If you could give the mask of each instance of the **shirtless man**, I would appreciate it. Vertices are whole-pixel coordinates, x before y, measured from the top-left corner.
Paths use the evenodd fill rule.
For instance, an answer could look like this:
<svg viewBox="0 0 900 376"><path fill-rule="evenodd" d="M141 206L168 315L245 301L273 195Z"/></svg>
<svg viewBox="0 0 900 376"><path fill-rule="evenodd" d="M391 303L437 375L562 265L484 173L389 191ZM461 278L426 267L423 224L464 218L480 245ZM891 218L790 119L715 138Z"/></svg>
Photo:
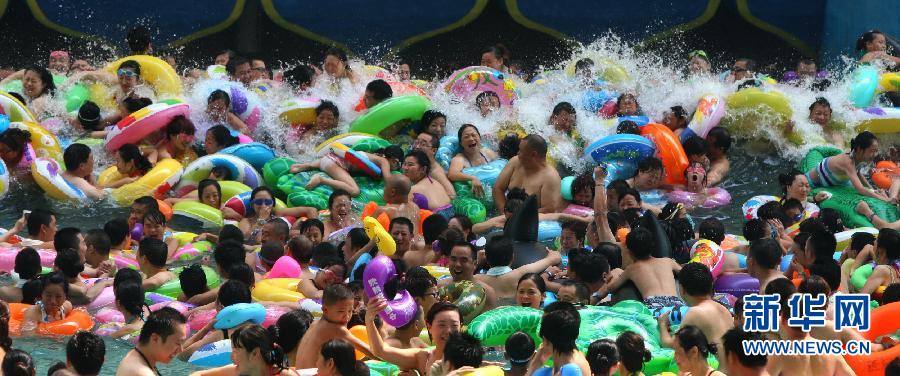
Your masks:
<svg viewBox="0 0 900 376"><path fill-rule="evenodd" d="M486 283L475 280L473 276L475 269L475 260L477 256L477 251L473 245L464 241L455 244L451 249L448 266L452 280L440 279L439 286L445 286L454 283L465 281L472 281L478 283L485 291L485 305L482 311L483 313L497 306L496 303L496 294L493 288Z"/></svg>
<svg viewBox="0 0 900 376"><path fill-rule="evenodd" d="M710 342L721 348L721 339L724 334L733 327L734 323L730 313L726 307L712 299L713 289L713 277L707 266L699 263L694 262L684 265L678 275L678 279L682 298L690 308L685 315L681 323L681 327L688 325L694 325L703 332ZM668 313L658 316L661 344L666 347L674 347L674 341L668 330L669 326ZM723 363L723 358L718 360Z"/></svg>
<svg viewBox="0 0 900 376"><path fill-rule="evenodd" d="M314 322L303 336L298 346L301 351L297 351L296 368L314 368L318 359L322 345L333 339L344 339L370 358L374 358L367 344L351 334L347 328L347 324L353 315L354 299L353 293L345 286L340 284L335 284L327 287L322 295L322 319Z"/></svg>
<svg viewBox="0 0 900 376"><path fill-rule="evenodd" d="M427 132L421 132L416 138L411 149L423 151L427 155L430 162L429 176L441 185L451 200L456 198L456 192L446 173L439 163L435 159L436 152L440 145L440 138Z"/></svg>
<svg viewBox="0 0 900 376"><path fill-rule="evenodd" d="M730 162L727 157L727 153L731 145L731 137L727 129L723 127L716 127L708 133L706 138L707 144L707 149L706 153L709 161L709 170L707 176L707 181L709 186L714 186L719 184L728 174L730 167Z"/></svg>
<svg viewBox="0 0 900 376"><path fill-rule="evenodd" d="M186 318L173 308L165 307L150 314L141 330L138 345L123 358L116 371L116 376L155 376L160 375L156 367L157 362L168 364L180 353L187 334Z"/></svg>
<svg viewBox="0 0 900 376"><path fill-rule="evenodd" d="M533 134L525 137L521 142L518 155L512 158L501 172L493 189L493 196L496 207L501 208L505 206L505 193L509 188L520 187L524 188L527 193L538 195L540 202L539 213L555 213L560 205L561 192L560 184L561 178L554 168L546 163L547 143L541 136Z"/></svg>
<svg viewBox="0 0 900 376"><path fill-rule="evenodd" d="M94 186L92 182L93 178L93 171L94 159L90 147L83 144L73 143L64 152L63 158L66 170L60 174L68 182L83 192L87 197L95 199L101 199L107 196L107 192Z"/></svg>
<svg viewBox="0 0 900 376"><path fill-rule="evenodd" d="M405 159L402 166L403 174L414 184L411 189L411 198L418 206L427 209L448 219L452 217L455 213L451 204L451 199L441 184L430 177L431 164L426 153L418 150L411 150Z"/></svg>
<svg viewBox="0 0 900 376"><path fill-rule="evenodd" d="M800 375L854 375L854 372L840 355L795 355L771 355L765 369L772 375L793 374ZM804 332L802 328L789 325L788 321L792 312L788 303L791 297L796 291L790 280L775 280L768 285L766 294L780 293L780 325L776 336L778 340L809 341L815 340L809 332Z"/></svg>
<svg viewBox="0 0 900 376"><path fill-rule="evenodd" d="M756 240L749 248L749 256L747 259L747 269L749 274L760 281L760 295L764 292L768 283L776 279L787 277L779 269L782 257L782 249L776 240L769 238Z"/></svg>
<svg viewBox="0 0 900 376"><path fill-rule="evenodd" d="M558 252L548 250L547 258L513 269L509 268L513 260L514 252L512 240L506 237L500 236L490 238L485 249L487 262L491 267L486 273L473 276L475 281L492 287L498 298L497 305L515 305L515 300L517 284L520 278L527 273L541 273L549 267L561 263L561 258Z"/></svg>
<svg viewBox="0 0 900 376"><path fill-rule="evenodd" d="M415 203L410 201L410 192L412 188L411 180L403 175L392 175L385 178L385 185L383 197L386 204L377 208L373 213L372 217L377 218L382 213L387 213L388 217L392 220L397 217L404 217L408 219L413 223L418 223L419 215L419 208Z"/></svg>

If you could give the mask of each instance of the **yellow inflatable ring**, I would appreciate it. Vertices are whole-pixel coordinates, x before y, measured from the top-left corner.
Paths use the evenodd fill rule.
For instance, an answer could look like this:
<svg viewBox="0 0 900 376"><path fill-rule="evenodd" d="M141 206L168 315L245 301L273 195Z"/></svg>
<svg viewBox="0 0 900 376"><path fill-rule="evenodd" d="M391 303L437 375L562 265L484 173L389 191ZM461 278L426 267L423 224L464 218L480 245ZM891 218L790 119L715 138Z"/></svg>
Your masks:
<svg viewBox="0 0 900 376"><path fill-rule="evenodd" d="M6 114L12 122L18 122L23 121L36 122L36 118L32 112L28 109L26 105L13 96L6 92L0 91L0 114Z"/></svg>
<svg viewBox="0 0 900 376"><path fill-rule="evenodd" d="M118 68L124 61L133 60L140 64L141 68L141 76L143 80L151 85L157 93L158 99L169 99L179 97L182 93L182 84L180 78L171 65L156 57L147 55L135 55L122 58L111 63L103 69L109 73L116 74Z"/></svg>
<svg viewBox="0 0 900 376"><path fill-rule="evenodd" d="M56 136L35 122L23 121L25 122L14 122L10 123L10 128L14 128L30 132L31 143L30 144L37 157L43 157L53 159L61 163L63 152L59 141Z"/></svg>
<svg viewBox="0 0 900 376"><path fill-rule="evenodd" d="M149 196L160 197L167 192L180 180L183 169L181 163L171 158L167 158L158 162L154 167L136 181L122 186L113 190L111 195L120 206L128 206L136 199L143 196ZM102 186L123 178L118 172L116 166L111 166L102 172L98 178L97 182Z"/></svg>
<svg viewBox="0 0 900 376"><path fill-rule="evenodd" d="M297 302L304 298L304 295L297 290L297 286L301 280L297 278L272 278L258 281L255 285L251 292L252 298L257 301L282 302Z"/></svg>
<svg viewBox="0 0 900 376"><path fill-rule="evenodd" d="M64 170L59 163L55 160L47 158L38 158L31 164L31 173L36 182L45 192L50 197L57 200L66 201L87 201L87 197L84 192L64 179L61 174Z"/></svg>

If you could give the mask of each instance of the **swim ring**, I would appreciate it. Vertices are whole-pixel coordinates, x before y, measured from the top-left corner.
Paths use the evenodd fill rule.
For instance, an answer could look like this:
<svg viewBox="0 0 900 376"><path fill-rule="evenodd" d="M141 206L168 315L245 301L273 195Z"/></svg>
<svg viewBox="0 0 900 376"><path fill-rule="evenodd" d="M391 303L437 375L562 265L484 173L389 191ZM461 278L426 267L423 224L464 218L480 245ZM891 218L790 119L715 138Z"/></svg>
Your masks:
<svg viewBox="0 0 900 376"><path fill-rule="evenodd" d="M216 90L224 91L229 96L230 102L229 111L235 114L247 125L250 130L255 130L263 116L263 112L262 102L256 93L244 87L242 83L220 79L211 79L202 81L194 85L192 95L193 103L200 103L204 104L203 109L205 110L209 95Z"/></svg>
<svg viewBox="0 0 900 376"><path fill-rule="evenodd" d="M350 132L359 132L377 135L392 125L403 120L409 120L416 121L420 120L423 114L431 105L430 101L426 98L416 95L407 95L403 96L390 98L369 109L368 112L360 116L353 121L350 126Z"/></svg>
<svg viewBox="0 0 900 376"><path fill-rule="evenodd" d="M858 121L856 128L857 132L868 131L878 134L892 134L900 132L900 108L894 107L868 107L851 111L850 117Z"/></svg>
<svg viewBox="0 0 900 376"><path fill-rule="evenodd" d="M305 297L296 289L301 279L297 278L268 278L257 282L251 291L252 298L257 301L280 302L297 302Z"/></svg>
<svg viewBox="0 0 900 376"><path fill-rule="evenodd" d="M141 78L146 82L152 86L160 99L165 99L176 98L182 94L182 83L180 78L170 64L156 57L147 55L133 55L122 58L111 63L104 68L105 72L116 74L118 67L124 62L130 60L136 61L141 66Z"/></svg>
<svg viewBox="0 0 900 376"><path fill-rule="evenodd" d="M394 327L401 327L405 325L415 318L418 308L417 304L410 293L404 289L398 292L396 296L386 296L384 289L389 282L398 278L393 261L388 256L382 255L378 255L369 262L363 271L363 284L366 295L370 298L378 297L387 301L387 307L379 314L385 322ZM380 225L375 221L376 225Z"/></svg>
<svg viewBox="0 0 900 376"><path fill-rule="evenodd" d="M709 187L705 195L698 193L680 190L676 190L671 192L667 195L669 202L681 203L693 207L700 207L708 209L716 208L727 205L731 202L731 195L725 189L718 187Z"/></svg>
<svg viewBox="0 0 900 376"><path fill-rule="evenodd" d="M179 267L171 269L171 271L176 277L166 282L157 288L149 291L149 293L154 293L176 299L182 292L178 276L185 267ZM202 268L206 277L207 285L210 289L217 287L222 283L216 271L209 267L204 265Z"/></svg>
<svg viewBox="0 0 900 376"><path fill-rule="evenodd" d="M178 201L173 207L173 214L176 216L180 216L191 219L200 223L203 228L219 228L223 226L224 222L223 215L220 209L214 208L198 201Z"/></svg>
<svg viewBox="0 0 900 376"><path fill-rule="evenodd" d="M699 101L690 123L683 131L679 137L682 142L695 135L705 139L710 130L717 126L725 114L725 99L720 96L712 94L705 94Z"/></svg>
<svg viewBox="0 0 900 376"><path fill-rule="evenodd" d="M870 106L874 99L877 90L879 86L878 77L878 69L871 65L861 65L853 72L851 80L850 92L848 98L855 107L862 108Z"/></svg>
<svg viewBox="0 0 900 376"><path fill-rule="evenodd" d="M63 170L59 163L55 160L47 158L38 158L32 163L31 170L32 176L36 182L44 191L49 196L54 199L64 201L74 200L75 201L87 201L88 198L84 192L63 178L61 174Z"/></svg>
<svg viewBox="0 0 900 376"><path fill-rule="evenodd" d="M115 126L111 127L106 137L106 147L107 151L112 152L117 150L123 145L127 143L136 144L153 133L165 127L177 116L183 116L188 117L190 114L190 105L176 101L154 103L130 114L118 122Z"/></svg>
<svg viewBox="0 0 900 376"><path fill-rule="evenodd" d="M247 143L242 143L230 146L219 151L218 153L235 156L247 162L256 169L262 169L266 163L275 158L275 153L270 147L264 144L256 142L249 142Z"/></svg>
<svg viewBox="0 0 900 376"><path fill-rule="evenodd" d="M470 322L483 311L486 301L484 288L478 283L470 281L461 281L451 283L440 288L438 293L441 301L448 301L456 304L460 311L464 323Z"/></svg>
<svg viewBox="0 0 900 376"><path fill-rule="evenodd" d="M0 114L7 115L10 121L17 122L21 122L25 121L34 123L37 122L37 117L28 109L26 105L10 94L4 91L0 91Z"/></svg>
<svg viewBox="0 0 900 376"><path fill-rule="evenodd" d="M94 323L90 315L82 309L73 309L64 319L47 323L42 323L38 324L37 333L44 335L70 336L81 330L89 330L93 327ZM10 318L9 319L9 331L11 336L17 336L21 335L21 321L23 320L25 311L31 307L31 305L16 303L9 303Z"/></svg>
<svg viewBox="0 0 900 376"><path fill-rule="evenodd" d="M11 122L8 128L15 128L29 132L31 140L29 145L33 153L36 157L41 157L50 158L62 163L63 151L59 140L55 135L36 123L25 121L20 122Z"/></svg>
<svg viewBox="0 0 900 376"><path fill-rule="evenodd" d="M135 181L112 190L111 197L121 206L129 206L136 199L143 196L163 197L182 177L182 164L175 159L167 158L160 161L146 173ZM104 185L123 178L118 172L116 166L111 166L102 172L97 179L97 184Z"/></svg>
<svg viewBox="0 0 900 376"><path fill-rule="evenodd" d="M174 196L181 197L196 189L200 181L208 178L212 169L216 167L223 167L229 170L229 180L238 181L251 188L256 188L264 183L262 178L256 170L248 163L242 159L231 155L217 153L204 156L192 162L186 166L180 180L174 188Z"/></svg>
<svg viewBox="0 0 900 376"><path fill-rule="evenodd" d="M279 117L283 122L292 126L309 125L313 124L316 119L316 108L321 104L321 100L317 98L292 98L281 103L277 111Z"/></svg>
<svg viewBox="0 0 900 376"><path fill-rule="evenodd" d="M688 167L689 162L679 139L667 126L655 123L649 123L641 127L641 135L651 140L655 146L658 155L663 164L665 172L665 183L672 185L677 184L686 185L684 170Z"/></svg>
<svg viewBox="0 0 900 376"><path fill-rule="evenodd" d="M725 256L718 244L706 239L699 239L691 248L690 253L691 257L690 262L698 262L708 267L712 274L713 278L717 278L721 274Z"/></svg>
<svg viewBox="0 0 900 376"><path fill-rule="evenodd" d="M471 66L453 72L441 85L444 90L460 100L467 101L479 93L489 91L495 93L499 98L501 105L505 106L509 106L518 99L518 95L515 84L509 74L504 73L492 68L483 66Z"/></svg>
<svg viewBox="0 0 900 376"><path fill-rule="evenodd" d="M621 178L625 179L633 176L638 162L653 155L655 151L655 145L647 138L631 134L617 134L604 137L590 144L584 151L583 156L607 167L607 182Z"/></svg>

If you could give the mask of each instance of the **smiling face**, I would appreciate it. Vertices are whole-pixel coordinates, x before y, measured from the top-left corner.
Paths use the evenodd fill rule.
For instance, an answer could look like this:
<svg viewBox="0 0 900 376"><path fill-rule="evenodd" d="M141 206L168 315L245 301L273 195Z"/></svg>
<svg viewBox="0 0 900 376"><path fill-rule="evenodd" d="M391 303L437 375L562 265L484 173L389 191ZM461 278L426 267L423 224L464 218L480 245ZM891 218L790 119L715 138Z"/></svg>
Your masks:
<svg viewBox="0 0 900 376"><path fill-rule="evenodd" d="M637 113L638 109L637 101L631 96L625 96L618 104L619 114L625 116L635 115Z"/></svg>
<svg viewBox="0 0 900 376"><path fill-rule="evenodd" d="M452 248L450 253L448 266L450 273L455 283L464 280L472 280L473 273L475 268L474 259L471 250L468 246L457 245Z"/></svg>
<svg viewBox="0 0 900 376"><path fill-rule="evenodd" d="M151 344L150 348L155 349L156 361L166 364L170 363L182 350L183 343L184 343L187 336L187 328L185 324L177 323L173 323L174 333L170 335L163 340L158 334L151 335Z"/></svg>
<svg viewBox="0 0 900 376"><path fill-rule="evenodd" d="M887 46L885 34L877 33L873 35L873 40L869 41L865 45L867 52L880 51L885 51Z"/></svg>
<svg viewBox="0 0 900 376"><path fill-rule="evenodd" d="M810 112L809 119L814 123L824 127L831 121L832 115L832 109L829 107L821 105L816 105Z"/></svg>
<svg viewBox="0 0 900 376"><path fill-rule="evenodd" d="M443 348L450 334L459 331L461 326L461 321L458 311L448 310L440 312L434 316L432 323L428 326L428 330L435 345L440 348Z"/></svg>
<svg viewBox="0 0 900 376"><path fill-rule="evenodd" d="M862 162L870 162L876 158L879 150L879 144L877 140L873 140L871 145L867 148L863 149L860 154Z"/></svg>
<svg viewBox="0 0 900 376"><path fill-rule="evenodd" d="M434 136L428 133L423 132L418 135L415 140L412 147L415 150L419 150L424 152L430 156L433 157L436 151L432 146L432 143Z"/></svg>
<svg viewBox="0 0 900 376"><path fill-rule="evenodd" d="M336 127L337 123L337 118L333 112L329 110L323 110L316 116L315 125L315 129L320 130L327 130Z"/></svg>
<svg viewBox="0 0 900 376"><path fill-rule="evenodd" d="M516 299L517 304L523 307L527 307L539 309L543 300L543 296L535 283L531 279L526 279L521 281L518 285Z"/></svg>
<svg viewBox="0 0 900 376"><path fill-rule="evenodd" d="M303 234L305 236L315 245L321 243L323 239L323 235L319 228L315 226L311 226L305 230Z"/></svg>
<svg viewBox="0 0 900 376"><path fill-rule="evenodd" d="M266 65L264 61L260 60L251 60L251 80L254 81L264 79L268 79L268 73Z"/></svg>
<svg viewBox="0 0 900 376"><path fill-rule="evenodd" d="M343 195L335 197L335 198L330 208L329 208L333 217L345 217L350 214L351 201L350 197Z"/></svg>
<svg viewBox="0 0 900 376"><path fill-rule="evenodd" d="M411 230L406 224L395 223L390 229L390 233L396 244L397 250L402 252L408 250L410 246L411 238Z"/></svg>
<svg viewBox="0 0 900 376"><path fill-rule="evenodd" d="M810 185L805 175L799 174L793 177L794 178L791 184L787 186L786 192L787 194L787 198L792 198L805 202L807 198L810 191Z"/></svg>
<svg viewBox="0 0 900 376"><path fill-rule="evenodd" d="M480 149L481 138L479 132L473 127L467 127L462 133L462 137L460 141L460 145L467 151L470 151Z"/></svg>
<svg viewBox="0 0 900 376"><path fill-rule="evenodd" d="M427 127L426 132L433 135L437 135L437 137L444 137L446 130L446 118L442 117L437 117L430 122Z"/></svg>
<svg viewBox="0 0 900 376"><path fill-rule="evenodd" d="M39 74L37 72L30 70L26 70L23 77L22 81L24 94L29 98L33 99L39 97L45 89L46 85L41 79Z"/></svg>
<svg viewBox="0 0 900 376"><path fill-rule="evenodd" d="M483 100L479 103L478 107L481 115L486 116L490 113L496 111L500 109L500 101L498 97L492 96L488 96L483 98Z"/></svg>
<svg viewBox="0 0 900 376"><path fill-rule="evenodd" d="M215 138L211 132L207 132L204 141L204 149L207 154L213 154L220 150L221 146L217 144Z"/></svg>
<svg viewBox="0 0 900 376"><path fill-rule="evenodd" d="M690 59L688 67L692 73L708 73L710 70L710 65L706 60L699 56L695 56Z"/></svg>

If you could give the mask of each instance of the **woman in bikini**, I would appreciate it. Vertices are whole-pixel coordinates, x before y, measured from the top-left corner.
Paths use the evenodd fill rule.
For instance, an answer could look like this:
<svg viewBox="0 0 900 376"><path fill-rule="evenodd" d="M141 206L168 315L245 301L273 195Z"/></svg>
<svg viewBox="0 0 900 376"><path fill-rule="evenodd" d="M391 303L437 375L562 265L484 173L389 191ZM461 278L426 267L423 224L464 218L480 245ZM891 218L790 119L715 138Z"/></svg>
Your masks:
<svg viewBox="0 0 900 376"><path fill-rule="evenodd" d="M472 192L477 196L482 197L485 191L484 187L480 180L475 176L463 172L464 168L474 167L489 163L497 158L497 154L493 151L487 148L481 147L481 135L477 127L471 124L464 124L458 131L459 144L462 151L452 158L449 169L448 178L453 182L463 182L467 181L471 182Z"/></svg>
<svg viewBox="0 0 900 376"><path fill-rule="evenodd" d="M315 161L310 163L293 164L290 169L291 173L317 169L325 172L327 176L317 174L311 177L305 188L311 190L320 185L326 185L334 189L340 189L349 192L354 198L360 194L360 189L350 172L361 172L360 168L350 163L346 158L342 158L334 153L330 153ZM389 153L390 147L377 150L374 154L356 151L356 155L366 158L380 168L383 179L388 179L395 165L390 159L398 160L402 158L402 150L399 156L394 156Z"/></svg>
<svg viewBox="0 0 900 376"><path fill-rule="evenodd" d="M430 177L430 164L427 156L424 152L417 150L413 150L406 156L402 167L404 175L407 176L414 185L411 190L412 200L421 208L425 208L443 216L447 219L452 218L455 214L450 198L441 185Z"/></svg>
<svg viewBox="0 0 900 376"><path fill-rule="evenodd" d="M860 195L886 201L896 202L896 199L890 197L884 193L871 188L860 176L858 169L859 164L872 162L877 155L879 145L876 136L870 132L864 131L851 140L851 152L832 156L824 159L814 168L805 173L812 188L840 186L850 183Z"/></svg>
<svg viewBox="0 0 900 376"><path fill-rule="evenodd" d="M865 294L872 294L881 286L887 286L900 281L900 233L892 229L881 229L876 240L874 247L875 253L873 258L876 265L866 283L859 292Z"/></svg>
<svg viewBox="0 0 900 376"><path fill-rule="evenodd" d="M21 327L22 332L36 332L38 324L58 321L64 319L73 309L72 303L68 299L69 284L63 274L59 272L54 272L41 278L42 287L40 296L42 300L36 301L34 305L25 311Z"/></svg>

